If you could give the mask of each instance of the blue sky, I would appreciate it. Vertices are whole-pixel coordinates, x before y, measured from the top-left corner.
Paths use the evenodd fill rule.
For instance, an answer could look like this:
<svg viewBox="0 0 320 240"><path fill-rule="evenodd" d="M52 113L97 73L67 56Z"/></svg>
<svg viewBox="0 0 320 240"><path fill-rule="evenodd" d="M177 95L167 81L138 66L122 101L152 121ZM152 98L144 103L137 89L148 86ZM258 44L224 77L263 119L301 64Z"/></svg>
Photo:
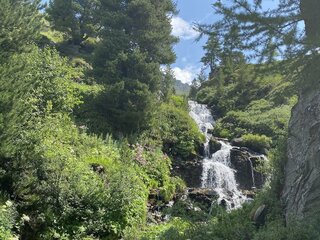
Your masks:
<svg viewBox="0 0 320 240"><path fill-rule="evenodd" d="M194 30L192 26L196 23L212 23L217 18L214 14L214 11L212 5L214 1L212 0L176 0L177 4L177 7L179 11L178 15L173 17L172 22L172 27L173 29L172 34L180 38L180 42L174 47L177 57L176 63L172 65L173 70L177 79L178 79L185 83L190 83L193 79L200 71L202 65L200 61L204 53L202 47L205 43L205 39L203 39L198 42L194 41L198 37L198 33Z"/></svg>

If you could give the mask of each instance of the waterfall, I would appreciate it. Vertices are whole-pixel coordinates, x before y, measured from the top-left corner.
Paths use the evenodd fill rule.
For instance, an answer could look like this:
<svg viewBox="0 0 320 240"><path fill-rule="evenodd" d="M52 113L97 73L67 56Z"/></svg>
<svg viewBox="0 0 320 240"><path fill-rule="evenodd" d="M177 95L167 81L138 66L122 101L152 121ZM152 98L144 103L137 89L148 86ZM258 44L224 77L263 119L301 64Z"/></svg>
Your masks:
<svg viewBox="0 0 320 240"><path fill-rule="evenodd" d="M255 183L254 170L252 161L249 157L250 168L251 168L252 183L252 185L253 183L252 188L256 188Z"/></svg>
<svg viewBox="0 0 320 240"><path fill-rule="evenodd" d="M205 136L206 137L206 141L204 145L204 150L203 169L201 179L202 184L201 185L202 188L209 188L214 190L218 193L219 197L218 202L226 206L227 210L235 209L240 207L245 200L245 196L238 190L237 183L235 179L235 170L231 168L231 164L230 153L232 146L227 142L219 141L221 145L221 149L210 156L210 146L209 142L212 136L208 130L213 130L215 122L210 111L206 105L200 104L193 101L189 101L190 113L189 113Z"/></svg>

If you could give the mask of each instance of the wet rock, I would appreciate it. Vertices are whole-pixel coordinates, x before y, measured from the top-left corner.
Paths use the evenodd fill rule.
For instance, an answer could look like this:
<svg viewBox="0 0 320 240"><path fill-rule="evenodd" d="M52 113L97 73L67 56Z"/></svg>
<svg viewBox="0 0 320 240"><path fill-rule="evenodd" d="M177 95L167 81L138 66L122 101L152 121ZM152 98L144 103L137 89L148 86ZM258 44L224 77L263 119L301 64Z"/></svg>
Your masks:
<svg viewBox="0 0 320 240"><path fill-rule="evenodd" d="M254 199L256 195L256 191L254 190L244 190L242 191L243 195L245 195L247 198Z"/></svg>
<svg viewBox="0 0 320 240"><path fill-rule="evenodd" d="M234 139L229 143L233 146L240 147L242 147L244 146L243 139L241 138L236 138Z"/></svg>
<svg viewBox="0 0 320 240"><path fill-rule="evenodd" d="M206 145L202 144L201 145L199 148L199 152L200 156L204 156L205 154L205 146Z"/></svg>
<svg viewBox="0 0 320 240"><path fill-rule="evenodd" d="M239 189L244 190L251 190L255 188L261 188L263 185L265 181L265 176L255 170L255 169L260 163L260 158L261 157L252 155L251 153L245 150L241 149L233 148L230 153L231 162L232 166L236 171L235 176L238 184Z"/></svg>
<svg viewBox="0 0 320 240"><path fill-rule="evenodd" d="M218 140L212 137L209 142L210 153L211 155L220 150L222 145Z"/></svg>
<svg viewBox="0 0 320 240"><path fill-rule="evenodd" d="M200 177L202 173L202 160L200 159L193 159L195 160L187 161L174 161L173 164L173 175L178 176L183 179L188 187L196 188L201 186L201 179Z"/></svg>
<svg viewBox="0 0 320 240"><path fill-rule="evenodd" d="M207 132L209 134L213 134L214 129L208 129Z"/></svg>
<svg viewBox="0 0 320 240"><path fill-rule="evenodd" d="M268 212L267 206L263 204L264 205L259 206L255 211L251 213L251 219L257 227L263 226L264 225L266 221L266 217Z"/></svg>
<svg viewBox="0 0 320 240"><path fill-rule="evenodd" d="M95 172L99 174L101 174L105 173L105 170L103 166L102 165L93 163L92 165L91 163L91 169Z"/></svg>
<svg viewBox="0 0 320 240"><path fill-rule="evenodd" d="M155 211L153 212L148 212L147 218L147 222L149 223L156 224L161 224L159 223L163 222L163 216L161 212Z"/></svg>
<svg viewBox="0 0 320 240"><path fill-rule="evenodd" d="M192 200L196 202L198 202L205 205L209 208L214 200L216 200L219 196L217 192L211 189L201 188L196 188L194 189L189 189L188 192L188 197Z"/></svg>

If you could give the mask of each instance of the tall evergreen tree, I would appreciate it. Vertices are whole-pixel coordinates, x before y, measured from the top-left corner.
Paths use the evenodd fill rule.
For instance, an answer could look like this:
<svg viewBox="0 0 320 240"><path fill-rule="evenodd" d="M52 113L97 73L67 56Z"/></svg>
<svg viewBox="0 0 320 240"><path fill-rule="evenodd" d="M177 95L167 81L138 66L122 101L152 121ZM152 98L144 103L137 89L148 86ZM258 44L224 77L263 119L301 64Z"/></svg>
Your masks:
<svg viewBox="0 0 320 240"><path fill-rule="evenodd" d="M23 50L29 45L36 40L39 36L39 31L41 22L40 20L41 16L38 10L39 6L39 1L17 0L0 0L0 64L9 56L13 53Z"/></svg>
<svg viewBox="0 0 320 240"><path fill-rule="evenodd" d="M99 1L95 0L51 0L48 7L47 12L54 29L66 33L69 37L73 44L79 45L80 44L89 37L95 37L98 31L98 27L97 20L95 16Z"/></svg>
<svg viewBox="0 0 320 240"><path fill-rule="evenodd" d="M159 98L159 91L161 91L161 82L165 79L160 69L160 64L167 64L171 63L175 60L175 56L172 50L172 45L176 42L176 38L171 35L170 15L174 14L175 7L171 0L160 1L154 0L127 0L123 1L109 0L102 0L99 15L102 20L101 24L102 28L100 37L102 41L100 46L95 53L94 65L96 77L102 83L106 85L105 97L101 103L104 113L112 122L115 128L124 132L135 131L144 126L145 122L154 106L155 101Z"/></svg>
<svg viewBox="0 0 320 240"><path fill-rule="evenodd" d="M287 65L280 69L285 75L290 76L291 81L296 81L301 91L305 91L306 89L318 84L320 74L316 66L319 61L318 50L320 43L320 36L317 24L320 24L320 18L318 13L320 10L320 4L318 1L306 0L280 0L278 5L273 8L264 8L265 1L261 0L252 1L246 0L229 0L227 1L217 1L214 5L217 14L222 16L220 19L211 25L200 25L199 30L204 34L209 35L209 40L206 46L207 53L203 60L206 65L211 56L215 56L220 62L224 69L224 75L227 81L232 80L228 76L244 63L244 57L241 52L245 53L248 59L258 59L262 62L275 60L276 56L287 61L282 61ZM288 60L291 62L288 69ZM220 49L217 48L220 42Z"/></svg>
<svg viewBox="0 0 320 240"><path fill-rule="evenodd" d="M0 0L0 68L9 60L12 55L28 50L32 44L38 39L41 21L40 22L41 17L38 10L39 5L39 1L17 0ZM2 134L2 129L4 125L4 120L6 107L4 102L0 100L0 137ZM0 94L3 98L7 93L3 91L3 85L9 80L0 75Z"/></svg>

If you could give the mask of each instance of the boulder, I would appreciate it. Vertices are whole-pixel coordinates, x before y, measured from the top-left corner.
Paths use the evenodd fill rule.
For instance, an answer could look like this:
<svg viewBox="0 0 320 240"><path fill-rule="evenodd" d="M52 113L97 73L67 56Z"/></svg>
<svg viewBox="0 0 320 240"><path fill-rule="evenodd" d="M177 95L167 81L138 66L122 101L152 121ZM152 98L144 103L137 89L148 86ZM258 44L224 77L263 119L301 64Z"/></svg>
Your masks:
<svg viewBox="0 0 320 240"><path fill-rule="evenodd" d="M243 147L244 146L243 139L241 138L235 138L229 143L233 146L239 147Z"/></svg>
<svg viewBox="0 0 320 240"><path fill-rule="evenodd" d="M266 221L266 217L268 212L268 210L267 206L263 204L264 205L259 206L255 211L251 213L251 219L257 227L263 226L264 225Z"/></svg>
<svg viewBox="0 0 320 240"><path fill-rule="evenodd" d="M261 147L253 145L248 145L248 144L244 142L242 138L235 138L229 143L233 146L245 149L246 150L253 153L258 153L266 155L268 154L268 149Z"/></svg>
<svg viewBox="0 0 320 240"><path fill-rule="evenodd" d="M212 137L209 142L210 153L211 155L220 150L222 145L221 144L218 140L213 137Z"/></svg>
<svg viewBox="0 0 320 240"><path fill-rule="evenodd" d="M192 188L188 190L188 197L193 201L198 202L204 205L208 208L210 208L212 201L217 200L219 196L217 192L211 189L201 188Z"/></svg>
<svg viewBox="0 0 320 240"><path fill-rule="evenodd" d="M91 169L95 172L99 174L103 174L105 173L105 169L102 165L94 163L92 164L91 165Z"/></svg>
<svg viewBox="0 0 320 240"><path fill-rule="evenodd" d="M201 186L201 177L200 177L202 173L202 160L200 159L196 159L188 161L178 160L173 161L173 175L178 176L185 181L185 182L187 186L192 188L196 188Z"/></svg>

